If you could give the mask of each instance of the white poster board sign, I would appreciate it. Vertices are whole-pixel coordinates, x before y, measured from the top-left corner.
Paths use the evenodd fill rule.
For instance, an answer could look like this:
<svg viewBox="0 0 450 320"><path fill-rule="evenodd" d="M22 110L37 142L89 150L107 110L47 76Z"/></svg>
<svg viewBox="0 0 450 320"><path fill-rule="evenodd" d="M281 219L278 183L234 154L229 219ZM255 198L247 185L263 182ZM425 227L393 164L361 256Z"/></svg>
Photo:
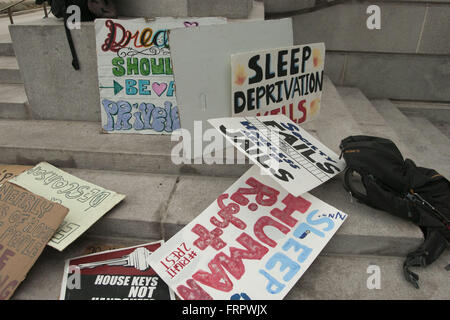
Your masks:
<svg viewBox="0 0 450 320"><path fill-rule="evenodd" d="M50 201L58 203L69 209L69 212L49 243L48 245L60 251L64 250L67 246L75 240L107 212L125 198L125 196L103 188L78 178L63 171L45 162L43 162L10 180L10 182L19 186Z"/></svg>
<svg viewBox="0 0 450 320"><path fill-rule="evenodd" d="M305 272L344 221L347 215L307 193L296 197L282 188L268 175L260 175L258 166L254 166L221 195L211 205L150 256L150 265L176 293L181 299L194 300L220 299L224 300L257 299L282 299Z"/></svg>
<svg viewBox="0 0 450 320"><path fill-rule="evenodd" d="M227 140L276 181L284 188L297 196L302 194L320 185L345 169L345 161L302 128L283 115L271 116L211 119L210 123L225 136Z"/></svg>
<svg viewBox="0 0 450 320"><path fill-rule="evenodd" d="M319 114L323 84L323 75L325 52L325 47L323 43L315 43L306 45L286 47L245 53L233 54L231 58L232 75L231 80L232 96L232 116L254 116L283 114L287 116L295 123L299 124L316 118Z"/></svg>
<svg viewBox="0 0 450 320"><path fill-rule="evenodd" d="M203 126L207 126L207 119L231 116L231 77L230 60L232 54L279 47L293 46L293 39L292 18L276 20L256 21L234 22L223 25L203 26L196 28L183 28L170 31L170 43L176 86L177 98L180 110L181 126L193 135L194 121L204 121Z"/></svg>
<svg viewBox="0 0 450 320"><path fill-rule="evenodd" d="M169 134L180 127L180 117L175 92L175 88L168 36L168 30L173 28L196 27L200 25L219 24L227 23L224 18L159 18L148 23L143 19L122 20L106 19L96 19L95 24L101 115L103 132L110 133L161 134Z"/></svg>

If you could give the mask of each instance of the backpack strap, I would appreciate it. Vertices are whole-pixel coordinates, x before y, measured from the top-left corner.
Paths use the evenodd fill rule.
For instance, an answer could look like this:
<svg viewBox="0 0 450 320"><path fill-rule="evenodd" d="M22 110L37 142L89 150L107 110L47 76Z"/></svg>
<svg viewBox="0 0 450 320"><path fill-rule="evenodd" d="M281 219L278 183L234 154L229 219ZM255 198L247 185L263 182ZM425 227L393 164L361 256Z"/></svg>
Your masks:
<svg viewBox="0 0 450 320"><path fill-rule="evenodd" d="M403 265L403 269L406 280L413 284L416 289L419 289L419 283L418 285L419 276L413 272L408 268L413 267L423 267L428 265L435 261L442 253L446 249L447 245L446 239L439 231L435 229L429 229L428 227L425 231L425 240L421 246L414 251L408 254L406 259Z"/></svg>
<svg viewBox="0 0 450 320"><path fill-rule="evenodd" d="M369 200L367 195L365 195L358 191L352 186L351 182L351 178L355 172L359 173L361 176L361 173L360 173L354 169L349 167L347 167L344 173L344 187L346 191L350 192L352 196L353 196L360 201L364 203L369 204Z"/></svg>
<svg viewBox="0 0 450 320"><path fill-rule="evenodd" d="M80 69L79 62L76 50L73 41L71 34L71 32L67 25L68 16L67 9L69 4L69 0L65 0L65 4L64 21L64 26L66 34L73 60L72 61L72 65L75 70L79 70Z"/></svg>

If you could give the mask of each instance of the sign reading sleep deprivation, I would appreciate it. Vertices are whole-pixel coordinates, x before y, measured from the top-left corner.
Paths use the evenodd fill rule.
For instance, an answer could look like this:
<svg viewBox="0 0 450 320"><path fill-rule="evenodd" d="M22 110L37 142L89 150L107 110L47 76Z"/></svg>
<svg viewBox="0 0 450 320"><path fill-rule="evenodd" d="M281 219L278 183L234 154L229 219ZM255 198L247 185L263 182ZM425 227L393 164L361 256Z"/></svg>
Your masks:
<svg viewBox="0 0 450 320"><path fill-rule="evenodd" d="M323 43L312 44L245 53L232 55L231 59L232 71L232 116L251 116L285 114L295 123L299 124L313 119L319 114L323 84L323 73L325 53L325 47Z"/></svg>
<svg viewBox="0 0 450 320"><path fill-rule="evenodd" d="M345 161L303 129L283 115L236 118L229 118L209 119L209 123L223 134L229 142L245 155L284 188L296 196L300 195L316 187L341 172L345 167Z"/></svg>
<svg viewBox="0 0 450 320"><path fill-rule="evenodd" d="M150 265L181 299L190 300L208 300L212 299L233 300L255 300L282 299L305 272L347 217L347 215L307 193L297 197L282 188L269 175L261 175L258 167L254 166L221 195L197 217L150 256Z"/></svg>
<svg viewBox="0 0 450 320"><path fill-rule="evenodd" d="M95 23L101 114L103 131L107 133L168 134L181 127L178 105L176 101L173 71L169 48L168 29L214 24L227 23L224 18L192 18L187 19L159 18L148 23L143 19L123 20L97 19Z"/></svg>

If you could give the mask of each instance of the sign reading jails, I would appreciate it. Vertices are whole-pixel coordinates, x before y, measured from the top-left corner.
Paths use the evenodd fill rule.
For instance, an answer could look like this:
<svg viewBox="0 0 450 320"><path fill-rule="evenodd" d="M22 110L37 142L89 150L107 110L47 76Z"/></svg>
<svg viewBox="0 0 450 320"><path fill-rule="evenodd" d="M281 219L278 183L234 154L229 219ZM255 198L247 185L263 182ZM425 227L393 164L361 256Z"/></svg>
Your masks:
<svg viewBox="0 0 450 320"><path fill-rule="evenodd" d="M297 196L302 194L316 187L342 171L345 167L345 161L299 126L295 124L282 114L274 116L212 119L208 121L226 137L228 141L246 155L284 188Z"/></svg>
<svg viewBox="0 0 450 320"><path fill-rule="evenodd" d="M345 220L347 215L307 193L300 196L294 196L282 188L268 175L260 175L258 166L254 166L221 195L204 211L149 257L151 266L176 293L181 299L192 300L221 299L227 300L256 299L282 299L299 279Z"/></svg>
<svg viewBox="0 0 450 320"><path fill-rule="evenodd" d="M65 271L61 291L60 300L165 300L174 299L174 294L149 265L149 258L156 249L160 248L163 241L162 241L126 248L102 252L66 260Z"/></svg>
<svg viewBox="0 0 450 320"><path fill-rule="evenodd" d="M323 83L323 75L325 52L325 47L323 43L315 43L306 45L286 47L253 52L236 54L231 56L232 77L232 116L251 116L285 114L295 123L299 124L313 119L319 114L320 108Z"/></svg>
<svg viewBox="0 0 450 320"><path fill-rule="evenodd" d="M25 278L28 272L42 252L48 242L67 214L69 210L63 206L45 199L9 182L0 185L0 300L5 300L10 298L18 286Z"/></svg>
<svg viewBox="0 0 450 320"><path fill-rule="evenodd" d="M97 19L95 23L101 114L103 131L109 133L168 134L181 127L178 107L175 94L175 88L172 65L168 40L168 30L173 28L190 27L213 24L226 23L224 18L192 18L187 19L159 18L148 23L143 19L123 20Z"/></svg>
<svg viewBox="0 0 450 320"><path fill-rule="evenodd" d="M125 196L103 188L80 179L61 170L45 162L44 161L31 169L10 180L9 181L51 201L56 202L61 204L69 209L69 213L51 240L48 244L52 247L60 251L64 250L67 246L75 240L107 212L125 198Z"/></svg>

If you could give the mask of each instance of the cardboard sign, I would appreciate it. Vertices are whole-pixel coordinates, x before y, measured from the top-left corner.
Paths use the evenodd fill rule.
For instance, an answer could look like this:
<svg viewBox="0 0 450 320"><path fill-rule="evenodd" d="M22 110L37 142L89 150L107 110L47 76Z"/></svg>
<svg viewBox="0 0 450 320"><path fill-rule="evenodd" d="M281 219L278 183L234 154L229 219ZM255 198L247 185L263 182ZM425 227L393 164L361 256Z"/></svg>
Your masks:
<svg viewBox="0 0 450 320"><path fill-rule="evenodd" d="M286 47L231 55L232 77L231 81L232 95L232 116L254 116L283 114L287 116L295 123L299 124L316 118L319 113L323 83L323 75L325 52L325 47L323 43L318 43L306 45Z"/></svg>
<svg viewBox="0 0 450 320"><path fill-rule="evenodd" d="M188 130L193 138L195 121L204 121L203 126L207 126L207 119L231 116L231 107L230 88L231 80L230 55L238 53L280 47L293 46L293 39L292 18L276 20L250 21L228 23L224 25L204 26L193 28L178 29L170 31L170 44L176 83L177 98L179 103L182 128Z"/></svg>
<svg viewBox="0 0 450 320"><path fill-rule="evenodd" d="M153 268L176 293L181 299L192 300L221 299L227 300L254 299L282 299L308 268L336 231L346 219L347 215L307 193L297 197L284 190L271 177L260 175L258 166L254 166L221 195L205 210L150 257L150 263Z"/></svg>
<svg viewBox="0 0 450 320"><path fill-rule="evenodd" d="M62 285L60 299L63 300L165 300L174 299L174 294L149 265L148 260L155 250L160 247L163 241L121 249L108 251L71 259L66 261L64 277Z"/></svg>
<svg viewBox="0 0 450 320"><path fill-rule="evenodd" d="M71 210L49 243L49 245L60 251L64 250L67 246L75 240L107 212L125 198L125 196L103 188L80 179L61 170L47 163L43 162L33 168L10 180L10 182L20 186L51 201L59 203Z"/></svg>
<svg viewBox="0 0 450 320"><path fill-rule="evenodd" d="M316 187L342 171L345 167L345 161L299 126L295 124L284 115L271 116L213 119L208 121L225 136L229 142L246 155L284 188L297 196L302 194Z"/></svg>
<svg viewBox="0 0 450 320"><path fill-rule="evenodd" d="M13 165L1 165L0 163L0 185L5 182L18 175L31 168L33 168L31 166Z"/></svg>
<svg viewBox="0 0 450 320"><path fill-rule="evenodd" d="M122 20L99 19L95 21L98 70L102 126L104 133L169 134L181 127L178 107L176 99L172 65L168 40L168 29L190 27L202 25L226 23L224 18L187 18L183 19L165 18L159 18L148 23L144 19Z"/></svg>
<svg viewBox="0 0 450 320"><path fill-rule="evenodd" d="M7 182L0 186L0 300L9 299L12 295L20 283L25 279L26 275L37 259L67 214L68 209L56 203L47 200L9 182Z"/></svg>

